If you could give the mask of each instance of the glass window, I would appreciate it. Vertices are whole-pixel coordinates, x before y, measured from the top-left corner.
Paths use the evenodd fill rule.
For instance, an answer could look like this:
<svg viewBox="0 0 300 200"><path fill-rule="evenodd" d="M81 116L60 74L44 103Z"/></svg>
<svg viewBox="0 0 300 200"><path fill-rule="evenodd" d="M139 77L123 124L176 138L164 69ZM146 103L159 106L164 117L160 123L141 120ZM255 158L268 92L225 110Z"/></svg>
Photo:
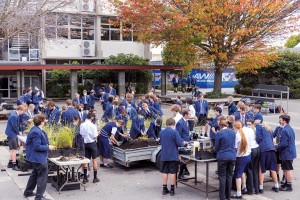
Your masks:
<svg viewBox="0 0 300 200"><path fill-rule="evenodd" d="M82 19L82 27L87 28L94 29L94 26L95 20L94 16L83 16Z"/></svg>
<svg viewBox="0 0 300 200"><path fill-rule="evenodd" d="M67 15L58 15L57 24L59 26L68 26L69 16Z"/></svg>
<svg viewBox="0 0 300 200"><path fill-rule="evenodd" d="M56 38L56 28L54 27L45 27L45 34L46 38Z"/></svg>
<svg viewBox="0 0 300 200"><path fill-rule="evenodd" d="M107 29L102 29L101 32L101 40L109 40L109 30Z"/></svg>
<svg viewBox="0 0 300 200"><path fill-rule="evenodd" d="M117 30L113 30L109 31L111 32L111 40L120 40L120 30L116 29Z"/></svg>
<svg viewBox="0 0 300 200"><path fill-rule="evenodd" d="M83 35L83 40L94 40L94 29L83 29L82 33Z"/></svg>
<svg viewBox="0 0 300 200"><path fill-rule="evenodd" d="M79 15L71 15L70 18L70 26L74 27L78 27L81 28L81 16Z"/></svg>
<svg viewBox="0 0 300 200"><path fill-rule="evenodd" d="M57 38L63 38L68 39L68 28L57 28Z"/></svg>
<svg viewBox="0 0 300 200"><path fill-rule="evenodd" d="M45 17L45 25L48 26L56 26L57 15L55 14L51 14L53 13L49 14Z"/></svg>
<svg viewBox="0 0 300 200"><path fill-rule="evenodd" d="M70 39L81 39L81 29L73 28L71 28L70 31Z"/></svg>
<svg viewBox="0 0 300 200"><path fill-rule="evenodd" d="M132 35L131 31L129 32L125 32L125 30L122 34L122 37L123 41L132 41Z"/></svg>

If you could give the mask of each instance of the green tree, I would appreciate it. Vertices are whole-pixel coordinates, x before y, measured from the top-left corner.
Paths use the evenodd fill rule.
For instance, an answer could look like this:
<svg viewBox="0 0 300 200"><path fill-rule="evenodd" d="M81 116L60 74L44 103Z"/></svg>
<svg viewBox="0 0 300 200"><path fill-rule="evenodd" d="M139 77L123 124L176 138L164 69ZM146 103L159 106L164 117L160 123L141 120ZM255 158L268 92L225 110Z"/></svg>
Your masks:
<svg viewBox="0 0 300 200"><path fill-rule="evenodd" d="M298 35L294 35L289 38L288 39L284 46L288 48L294 48L296 45L300 43L300 34Z"/></svg>

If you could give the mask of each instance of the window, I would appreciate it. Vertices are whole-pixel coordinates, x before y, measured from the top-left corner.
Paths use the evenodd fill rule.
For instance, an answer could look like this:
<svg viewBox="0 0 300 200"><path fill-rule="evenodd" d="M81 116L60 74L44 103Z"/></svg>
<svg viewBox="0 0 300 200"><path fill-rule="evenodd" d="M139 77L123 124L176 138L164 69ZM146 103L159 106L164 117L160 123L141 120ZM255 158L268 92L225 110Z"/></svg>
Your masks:
<svg viewBox="0 0 300 200"><path fill-rule="evenodd" d="M46 27L45 28L45 36L48 38L74 39L82 40L94 40L94 28L95 20L94 16L69 15L61 14L50 14L48 18L48 15L45 20Z"/></svg>

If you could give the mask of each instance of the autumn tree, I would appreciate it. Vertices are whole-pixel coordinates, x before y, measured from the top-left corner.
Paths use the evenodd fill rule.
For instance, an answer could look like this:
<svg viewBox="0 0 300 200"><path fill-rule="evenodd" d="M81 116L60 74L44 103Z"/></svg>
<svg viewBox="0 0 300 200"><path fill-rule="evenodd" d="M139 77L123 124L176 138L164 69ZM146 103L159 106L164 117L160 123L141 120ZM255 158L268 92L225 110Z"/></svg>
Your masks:
<svg viewBox="0 0 300 200"><path fill-rule="evenodd" d="M43 17L47 15L47 14L74 2L74 0L0 0L0 43L20 32L25 33L34 34L38 34L42 27Z"/></svg>
<svg viewBox="0 0 300 200"><path fill-rule="evenodd" d="M289 38L288 39L284 46L288 48L293 48L299 44L300 42L300 34L296 35L293 35Z"/></svg>
<svg viewBox="0 0 300 200"><path fill-rule="evenodd" d="M157 44L170 44L175 51L179 49L187 49L196 56L189 56L189 63L196 64L200 62L207 62L214 63L215 78L214 85L214 92L221 92L222 73L224 69L233 64L238 69L255 69L263 66L267 66L273 62L274 58L265 45L265 41L278 34L284 34L284 31L288 31L283 25L288 21L295 20L291 16L300 9L300 0L266 0L262 1L244 0L136 0L128 0L122 1L114 0L114 4L122 24L131 24L140 41ZM126 32L126 27L122 30Z"/></svg>

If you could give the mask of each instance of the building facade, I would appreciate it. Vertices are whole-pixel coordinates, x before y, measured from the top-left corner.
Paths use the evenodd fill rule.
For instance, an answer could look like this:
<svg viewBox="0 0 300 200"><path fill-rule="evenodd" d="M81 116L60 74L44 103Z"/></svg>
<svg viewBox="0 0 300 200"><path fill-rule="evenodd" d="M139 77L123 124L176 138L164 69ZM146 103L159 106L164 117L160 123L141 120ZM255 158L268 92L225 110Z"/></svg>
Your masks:
<svg viewBox="0 0 300 200"><path fill-rule="evenodd" d="M131 53L150 60L151 54L149 45L147 45L137 42L129 25L124 26L121 22L118 22L117 18L107 0L75 0L73 3L55 10L50 14L41 19L43 26L37 35L34 36L26 33L20 33L7 40L0 43L2 46L0 50L0 66L21 65L27 66L38 65L62 65L76 63L80 65L89 65L95 62L102 62L110 56L122 53L128 54ZM45 91L46 90L47 70L26 70L26 66L24 70L10 70L7 66L0 74L0 95L4 98L15 98L23 92L26 88L30 87L39 86ZM121 30L126 28L126 33Z"/></svg>

